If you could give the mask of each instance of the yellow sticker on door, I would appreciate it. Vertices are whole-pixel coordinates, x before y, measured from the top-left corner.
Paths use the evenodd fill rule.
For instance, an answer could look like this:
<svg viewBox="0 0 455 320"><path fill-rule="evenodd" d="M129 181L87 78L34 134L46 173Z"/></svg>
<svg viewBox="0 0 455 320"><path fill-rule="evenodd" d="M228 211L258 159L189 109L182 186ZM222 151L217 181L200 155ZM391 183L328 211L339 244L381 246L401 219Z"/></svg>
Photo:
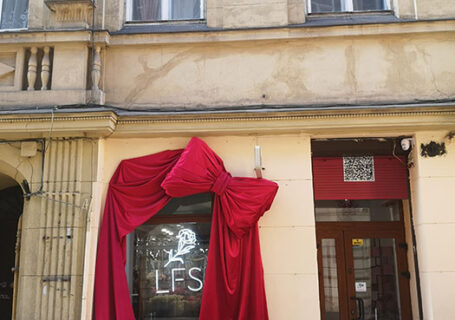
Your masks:
<svg viewBox="0 0 455 320"><path fill-rule="evenodd" d="M358 247L363 246L363 241L365 240L361 239L352 239L352 246L354 246Z"/></svg>

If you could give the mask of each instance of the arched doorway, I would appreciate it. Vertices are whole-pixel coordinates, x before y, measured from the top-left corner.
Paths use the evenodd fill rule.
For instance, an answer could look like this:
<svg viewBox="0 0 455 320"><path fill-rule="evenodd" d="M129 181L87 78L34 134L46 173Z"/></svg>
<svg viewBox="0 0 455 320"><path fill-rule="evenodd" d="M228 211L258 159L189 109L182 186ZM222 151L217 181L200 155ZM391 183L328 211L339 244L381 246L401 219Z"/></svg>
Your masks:
<svg viewBox="0 0 455 320"><path fill-rule="evenodd" d="M16 257L16 248L19 222L23 209L23 193L21 188L15 180L4 174L0 174L0 252L2 253L0 267L0 313L4 319L12 319L15 290L15 268L17 264Z"/></svg>

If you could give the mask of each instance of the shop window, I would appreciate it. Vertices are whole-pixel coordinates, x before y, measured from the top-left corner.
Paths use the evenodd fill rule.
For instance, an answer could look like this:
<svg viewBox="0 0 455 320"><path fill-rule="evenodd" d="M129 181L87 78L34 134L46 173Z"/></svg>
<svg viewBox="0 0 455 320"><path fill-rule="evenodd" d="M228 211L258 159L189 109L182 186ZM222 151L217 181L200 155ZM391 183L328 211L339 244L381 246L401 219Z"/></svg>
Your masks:
<svg viewBox="0 0 455 320"><path fill-rule="evenodd" d="M22 29L27 27L28 13L28 0L0 0L1 19L0 24L0 29Z"/></svg>
<svg viewBox="0 0 455 320"><path fill-rule="evenodd" d="M202 292L207 261L211 226L212 194L206 193L180 198L174 198L156 215L146 223L137 228L133 233L128 236L128 247L127 272L134 312L137 319L198 319L202 296Z"/></svg>
<svg viewBox="0 0 455 320"><path fill-rule="evenodd" d="M390 0L311 0L309 7L309 13L330 13L351 12L374 11L379 11L390 10Z"/></svg>
<svg viewBox="0 0 455 320"><path fill-rule="evenodd" d="M127 8L127 21L148 22L171 21L197 20L201 20L205 18L205 0L129 0Z"/></svg>

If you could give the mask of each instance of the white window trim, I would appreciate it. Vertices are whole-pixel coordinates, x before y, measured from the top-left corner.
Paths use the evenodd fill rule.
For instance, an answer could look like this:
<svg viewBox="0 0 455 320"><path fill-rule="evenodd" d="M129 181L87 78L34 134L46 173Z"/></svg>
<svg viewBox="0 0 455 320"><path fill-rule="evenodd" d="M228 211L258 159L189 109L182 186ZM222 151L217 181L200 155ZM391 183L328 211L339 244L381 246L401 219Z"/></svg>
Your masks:
<svg viewBox="0 0 455 320"><path fill-rule="evenodd" d="M318 12L318 14L328 14L339 13L350 12L348 13L355 12L363 12L361 11L354 11L353 8L353 0L341 0L341 11L333 12ZM391 0L382 0L383 2L384 7L385 8L380 11L387 11L391 10ZM308 0L307 3L307 11L310 15L312 13L311 4L312 0Z"/></svg>
<svg viewBox="0 0 455 320"><path fill-rule="evenodd" d="M169 21L183 21L204 20L205 18L205 0L200 0L200 17L196 19L184 20L170 20L169 17L172 10L172 0L160 0L163 5L161 7L161 13L162 19L160 20L152 21L159 23ZM133 20L133 0L126 0L126 22L134 22L141 23L141 20ZM4 0L0 0L2 2Z"/></svg>

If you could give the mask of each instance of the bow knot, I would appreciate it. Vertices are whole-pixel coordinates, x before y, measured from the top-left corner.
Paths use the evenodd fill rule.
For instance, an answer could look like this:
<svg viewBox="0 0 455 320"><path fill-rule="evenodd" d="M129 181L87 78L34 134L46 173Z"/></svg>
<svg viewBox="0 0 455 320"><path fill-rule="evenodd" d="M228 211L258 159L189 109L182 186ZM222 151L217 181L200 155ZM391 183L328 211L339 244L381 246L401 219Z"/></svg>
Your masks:
<svg viewBox="0 0 455 320"><path fill-rule="evenodd" d="M210 191L214 192L215 194L219 195L223 194L229 183L231 179L232 179L230 174L228 172L224 171L222 171L218 176L215 181L211 187Z"/></svg>

